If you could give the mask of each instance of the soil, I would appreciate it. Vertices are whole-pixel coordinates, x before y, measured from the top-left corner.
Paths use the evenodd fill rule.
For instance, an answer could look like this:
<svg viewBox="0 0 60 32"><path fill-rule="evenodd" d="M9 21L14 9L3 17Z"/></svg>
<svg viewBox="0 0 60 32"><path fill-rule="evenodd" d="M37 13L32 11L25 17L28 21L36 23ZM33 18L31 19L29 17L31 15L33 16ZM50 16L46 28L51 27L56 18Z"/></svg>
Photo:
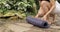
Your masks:
<svg viewBox="0 0 60 32"><path fill-rule="evenodd" d="M42 28L36 27L32 25L27 23L26 20L18 19L0 19L0 32L60 32L60 15L57 15L56 18L55 23L53 25L52 24L50 28Z"/></svg>

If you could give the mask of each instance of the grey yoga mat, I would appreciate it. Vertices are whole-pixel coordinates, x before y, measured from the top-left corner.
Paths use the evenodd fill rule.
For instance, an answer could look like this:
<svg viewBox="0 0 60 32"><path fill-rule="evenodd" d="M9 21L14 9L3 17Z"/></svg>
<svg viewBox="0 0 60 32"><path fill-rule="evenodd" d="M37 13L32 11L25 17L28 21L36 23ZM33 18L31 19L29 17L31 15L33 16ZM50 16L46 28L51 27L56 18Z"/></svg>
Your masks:
<svg viewBox="0 0 60 32"><path fill-rule="evenodd" d="M48 22L37 18L35 18L28 16L26 19L27 22L35 26L42 28L46 28L50 27L48 23L46 23Z"/></svg>

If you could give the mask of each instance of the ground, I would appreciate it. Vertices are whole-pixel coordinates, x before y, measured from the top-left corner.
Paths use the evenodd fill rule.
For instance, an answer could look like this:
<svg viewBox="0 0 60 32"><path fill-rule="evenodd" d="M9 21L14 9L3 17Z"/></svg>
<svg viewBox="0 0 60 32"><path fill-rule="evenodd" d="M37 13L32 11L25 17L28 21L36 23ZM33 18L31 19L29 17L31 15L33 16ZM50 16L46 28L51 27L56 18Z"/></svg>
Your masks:
<svg viewBox="0 0 60 32"><path fill-rule="evenodd" d="M53 26L52 24L50 28L42 28L36 27L32 25L27 23L26 20L18 19L15 20L14 18L14 20L10 19L0 19L0 32L58 32L56 31L60 32L60 19L59 21L60 17L59 19L60 15L56 16L56 21Z"/></svg>

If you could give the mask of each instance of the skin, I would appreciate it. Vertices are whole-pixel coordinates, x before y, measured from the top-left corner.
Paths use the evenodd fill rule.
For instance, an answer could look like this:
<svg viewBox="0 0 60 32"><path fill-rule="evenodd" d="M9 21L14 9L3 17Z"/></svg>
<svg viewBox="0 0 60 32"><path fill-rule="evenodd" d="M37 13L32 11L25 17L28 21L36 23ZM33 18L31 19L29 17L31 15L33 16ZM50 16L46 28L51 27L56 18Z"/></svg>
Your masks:
<svg viewBox="0 0 60 32"><path fill-rule="evenodd" d="M51 10L52 12L55 7L55 0L50 0L50 2L43 0L42 1L39 1L39 4L40 4L40 8L36 16L35 16L35 18L39 18L40 16L42 16L42 19L48 21L50 24L51 22L49 22L49 17L50 15L53 15L53 18L55 18L55 16L52 14L51 13L49 15L43 16ZM52 8L52 9L51 9ZM54 19L53 20L54 20Z"/></svg>

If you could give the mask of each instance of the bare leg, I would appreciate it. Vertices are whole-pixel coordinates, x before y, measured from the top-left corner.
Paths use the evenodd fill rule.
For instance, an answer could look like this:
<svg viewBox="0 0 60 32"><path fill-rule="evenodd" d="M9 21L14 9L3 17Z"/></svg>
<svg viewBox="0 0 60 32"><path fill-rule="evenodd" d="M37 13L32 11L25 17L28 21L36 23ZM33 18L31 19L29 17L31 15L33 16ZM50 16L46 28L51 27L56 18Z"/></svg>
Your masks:
<svg viewBox="0 0 60 32"><path fill-rule="evenodd" d="M43 16L42 17L49 11L49 8L50 7L49 3L48 3L44 1L41 3L41 6L39 10L37 16L36 14L35 18L39 18L39 16ZM48 18L49 20L49 15L41 19L45 20L49 22ZM49 6L49 7L48 7L48 6Z"/></svg>
<svg viewBox="0 0 60 32"><path fill-rule="evenodd" d="M34 17L45 16L43 15L49 11L49 7L50 7L49 3L45 2L47 1L42 1L41 6L40 4L40 9L38 11L37 15Z"/></svg>
<svg viewBox="0 0 60 32"><path fill-rule="evenodd" d="M36 14L35 18L38 18L44 15L44 12L41 6L40 9L38 11L37 16Z"/></svg>

